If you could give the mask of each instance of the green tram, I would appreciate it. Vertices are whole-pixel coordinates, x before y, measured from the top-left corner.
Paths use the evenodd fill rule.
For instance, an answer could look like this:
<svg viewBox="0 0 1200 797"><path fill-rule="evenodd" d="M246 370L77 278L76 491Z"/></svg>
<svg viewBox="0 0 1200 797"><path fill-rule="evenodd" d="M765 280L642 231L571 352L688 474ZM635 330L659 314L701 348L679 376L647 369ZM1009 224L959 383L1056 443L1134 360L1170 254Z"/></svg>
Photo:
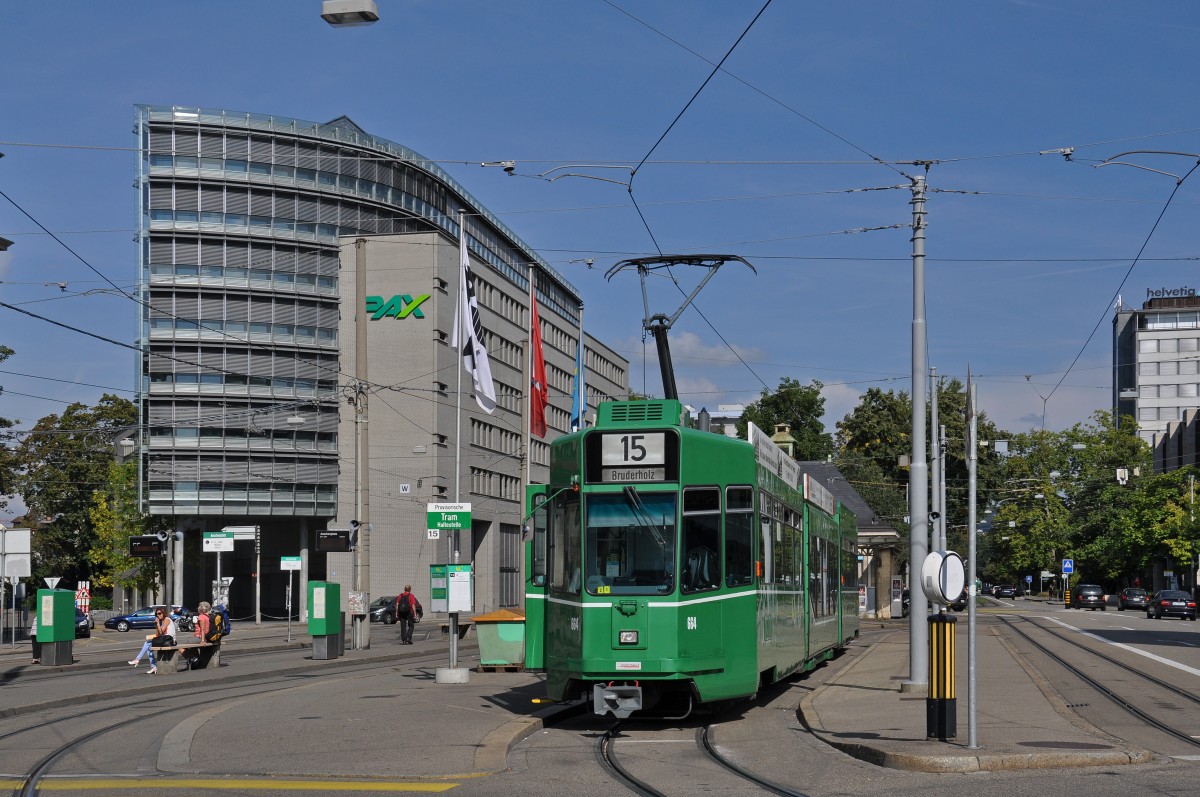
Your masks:
<svg viewBox="0 0 1200 797"><path fill-rule="evenodd" d="M690 418L678 400L601 403L595 427L559 438L550 447L550 483L529 488L530 522L526 543L526 667L546 670L549 698L568 701L592 694L594 712L624 717L641 710L683 717L699 704L754 696L760 686L812 668L858 635L856 572L856 519L763 432L751 424L748 442L690 428Z"/></svg>

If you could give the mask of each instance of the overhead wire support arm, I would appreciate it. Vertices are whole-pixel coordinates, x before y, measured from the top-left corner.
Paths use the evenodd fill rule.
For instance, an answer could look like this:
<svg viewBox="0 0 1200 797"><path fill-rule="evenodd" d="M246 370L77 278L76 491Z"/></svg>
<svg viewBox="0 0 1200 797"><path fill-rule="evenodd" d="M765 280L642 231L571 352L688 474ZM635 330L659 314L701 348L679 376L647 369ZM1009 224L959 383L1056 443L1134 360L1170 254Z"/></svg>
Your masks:
<svg viewBox="0 0 1200 797"><path fill-rule="evenodd" d="M757 273L752 264L741 256L724 254L690 254L686 255L662 255L622 260L610 268L604 276L609 282L618 272L630 268L636 268L641 282L644 310L643 328L654 336L658 356L665 399L678 400L678 394L668 342L668 334L671 327L700 291L724 263L734 261L744 263L752 272ZM677 265L684 265L704 267L709 270L675 312L669 316L663 313L651 314L645 277L654 271Z"/></svg>

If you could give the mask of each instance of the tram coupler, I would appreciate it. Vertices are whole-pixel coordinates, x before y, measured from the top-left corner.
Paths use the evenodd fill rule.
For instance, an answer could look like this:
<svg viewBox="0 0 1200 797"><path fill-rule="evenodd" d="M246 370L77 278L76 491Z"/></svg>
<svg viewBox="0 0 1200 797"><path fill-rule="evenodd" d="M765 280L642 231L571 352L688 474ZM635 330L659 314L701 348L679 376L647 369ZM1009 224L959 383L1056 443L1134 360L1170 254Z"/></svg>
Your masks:
<svg viewBox="0 0 1200 797"><path fill-rule="evenodd" d="M637 686L606 684L595 684L593 688L593 709L595 714L603 716L610 713L620 720L626 718L636 711L641 710L643 706L641 686Z"/></svg>

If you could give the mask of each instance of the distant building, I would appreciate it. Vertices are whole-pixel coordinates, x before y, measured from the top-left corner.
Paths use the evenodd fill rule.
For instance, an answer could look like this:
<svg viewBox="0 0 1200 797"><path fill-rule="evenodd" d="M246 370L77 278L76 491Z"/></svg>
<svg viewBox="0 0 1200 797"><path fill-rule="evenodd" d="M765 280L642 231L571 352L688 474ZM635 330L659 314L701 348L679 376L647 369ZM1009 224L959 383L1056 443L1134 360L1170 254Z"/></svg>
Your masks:
<svg viewBox="0 0 1200 797"><path fill-rule="evenodd" d="M699 418L702 411L708 413L710 430L719 432L728 437L737 438L736 425L744 413L745 405L739 404L718 404L716 411L685 405L694 418Z"/></svg>
<svg viewBox="0 0 1200 797"><path fill-rule="evenodd" d="M1200 415L1200 300L1195 289L1186 287L1150 289L1141 310L1118 306L1113 321L1113 386L1112 405L1117 418L1131 416L1137 421L1140 436L1154 448L1156 471L1171 470L1196 462L1197 441L1200 430L1197 420Z"/></svg>

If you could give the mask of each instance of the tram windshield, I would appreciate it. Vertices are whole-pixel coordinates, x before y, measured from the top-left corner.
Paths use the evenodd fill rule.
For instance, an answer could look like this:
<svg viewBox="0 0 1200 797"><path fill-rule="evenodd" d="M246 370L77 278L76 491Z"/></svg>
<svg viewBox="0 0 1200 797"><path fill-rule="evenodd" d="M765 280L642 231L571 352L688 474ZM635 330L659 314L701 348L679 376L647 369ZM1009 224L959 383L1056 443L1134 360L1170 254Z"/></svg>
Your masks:
<svg viewBox="0 0 1200 797"><path fill-rule="evenodd" d="M668 594L674 589L677 493L641 493L628 486L623 493L591 494L586 500L585 570L587 592L595 595L618 594Z"/></svg>

